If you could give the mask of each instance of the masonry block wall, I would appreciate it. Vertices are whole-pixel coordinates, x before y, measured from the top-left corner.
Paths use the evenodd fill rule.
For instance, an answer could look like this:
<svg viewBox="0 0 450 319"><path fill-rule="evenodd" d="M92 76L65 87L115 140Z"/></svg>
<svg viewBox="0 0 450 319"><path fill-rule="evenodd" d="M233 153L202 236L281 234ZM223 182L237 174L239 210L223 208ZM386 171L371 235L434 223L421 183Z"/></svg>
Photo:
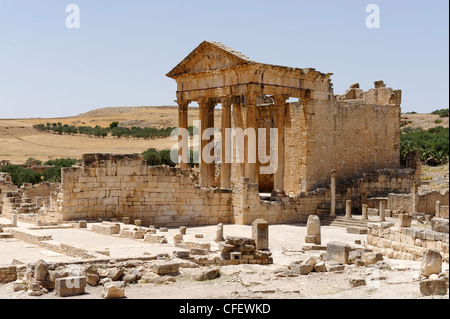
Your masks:
<svg viewBox="0 0 450 319"><path fill-rule="evenodd" d="M12 183L12 182L10 174L2 172L0 172L0 215L2 214L3 206L3 197L5 193L13 191L18 188Z"/></svg>
<svg viewBox="0 0 450 319"><path fill-rule="evenodd" d="M83 167L64 168L62 172L62 196L60 214L62 220L130 217L134 219L139 219L148 224L173 226L178 225L205 225L229 222L232 210L231 199L231 190L201 189L195 186L188 171L182 171L178 168L160 167L148 167L140 155L84 154L83 159Z"/></svg>
<svg viewBox="0 0 450 319"><path fill-rule="evenodd" d="M440 191L435 190L424 193L419 193L416 197L416 212L428 214L435 215L436 209L436 201L440 201L442 207L449 206L449 195L448 190L444 190ZM411 194L395 194L393 193L388 195L388 204L387 208L391 210L410 214L412 205L411 198Z"/></svg>

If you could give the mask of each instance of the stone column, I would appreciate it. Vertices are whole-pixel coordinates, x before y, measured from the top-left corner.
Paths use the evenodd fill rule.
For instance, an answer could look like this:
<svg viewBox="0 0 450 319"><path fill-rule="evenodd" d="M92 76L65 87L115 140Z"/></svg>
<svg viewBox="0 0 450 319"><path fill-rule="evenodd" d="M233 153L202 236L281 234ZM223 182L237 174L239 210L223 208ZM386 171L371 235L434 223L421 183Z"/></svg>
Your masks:
<svg viewBox="0 0 450 319"><path fill-rule="evenodd" d="M414 215L416 212L416 200L417 186L414 182L411 189L411 216L415 216Z"/></svg>
<svg viewBox="0 0 450 319"><path fill-rule="evenodd" d="M210 164L208 164L208 187L214 187L215 173L215 165L214 161ZM214 129L215 125L214 120L214 111L216 103L211 102L208 109L208 128L210 128ZM209 141L207 141L207 144L214 142L214 135L210 137ZM210 154L211 156L215 155L213 149Z"/></svg>
<svg viewBox="0 0 450 319"><path fill-rule="evenodd" d="M289 96L281 95L273 96L275 107L276 112L275 127L278 131L277 150L278 150L277 165L277 169L274 175L274 185L273 196L280 197L285 197L284 184L284 157L285 135L285 124L286 102Z"/></svg>
<svg viewBox="0 0 450 319"><path fill-rule="evenodd" d="M179 152L178 150L179 158L179 165L181 169L188 169L189 167L190 152L189 147L189 137L183 139L181 134L179 132L178 137L178 143ZM178 127L181 129L188 129L188 106L191 101L178 100ZM186 154L182 154L182 150L184 150Z"/></svg>
<svg viewBox="0 0 450 319"><path fill-rule="evenodd" d="M435 216L436 218L440 218L440 201L436 201L435 206Z"/></svg>
<svg viewBox="0 0 450 319"><path fill-rule="evenodd" d="M347 200L346 203L346 212L345 219L349 219L352 218L352 202L351 200Z"/></svg>
<svg viewBox="0 0 450 319"><path fill-rule="evenodd" d="M256 138L256 145L249 145L249 140L247 135L245 138L245 150L246 154L245 159L245 174L249 179L249 183L258 183L257 161L258 143L258 111L256 103L257 99L257 94L246 94L246 109L247 113L246 118L246 130L254 130ZM254 156L250 156L249 152L254 152ZM254 163L250 163L250 161L254 161L255 159L256 156L256 160Z"/></svg>
<svg viewBox="0 0 450 319"><path fill-rule="evenodd" d="M333 170L331 172L331 179L330 188L331 192L330 207L330 216L336 216L336 172L337 171Z"/></svg>
<svg viewBox="0 0 450 319"><path fill-rule="evenodd" d="M11 223L13 227L17 227L17 213L12 213L10 214L11 218Z"/></svg>
<svg viewBox="0 0 450 319"><path fill-rule="evenodd" d="M384 200L382 200L380 201L379 212L379 217L380 221L385 221L385 208L386 204Z"/></svg>
<svg viewBox="0 0 450 319"><path fill-rule="evenodd" d="M232 146L232 139L231 132L227 135L227 129L231 129L231 111L232 97L225 97L221 98L222 108L222 123L221 128L222 144L222 149L221 180L220 187L224 189L224 188L229 189L231 188L231 178Z"/></svg>
<svg viewBox="0 0 450 319"><path fill-rule="evenodd" d="M224 241L223 230L223 225L224 224L220 223L217 225L216 236L215 241L218 242Z"/></svg>
<svg viewBox="0 0 450 319"><path fill-rule="evenodd" d="M214 180L214 161L211 163L207 163L202 153L205 148L210 142L210 140L203 140L203 135L206 129L210 128L211 122L211 109L214 105L209 98L201 98L199 101L199 111L200 129L199 133L200 137L200 148L199 152L200 162L200 169L199 176L200 186L203 188L212 187ZM211 173L213 174L211 179Z"/></svg>
<svg viewBox="0 0 450 319"><path fill-rule="evenodd" d="M367 214L368 205L366 204L362 204L362 218L363 220L367 220L368 219Z"/></svg>

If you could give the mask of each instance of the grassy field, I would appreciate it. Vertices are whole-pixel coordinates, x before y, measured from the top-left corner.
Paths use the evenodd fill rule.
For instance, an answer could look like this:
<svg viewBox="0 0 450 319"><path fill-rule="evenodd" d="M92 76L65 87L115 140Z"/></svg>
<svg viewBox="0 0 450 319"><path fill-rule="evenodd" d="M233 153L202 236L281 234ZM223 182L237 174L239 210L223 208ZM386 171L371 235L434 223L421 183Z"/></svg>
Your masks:
<svg viewBox="0 0 450 319"><path fill-rule="evenodd" d="M149 140L129 138L122 138L118 139L110 136L103 138L98 138L81 135L62 135L46 132L41 132L33 128L33 124L58 123L80 126L96 126L107 127L110 123L117 121L126 126L149 126L158 128L178 126L178 112L176 107L163 106L159 107L120 107L96 109L76 116L61 118L35 118L10 120L6 119L0 119L0 160L9 160L13 163L18 164L24 163L30 157L43 161L62 157L81 158L82 154L98 152L111 153L140 153L150 148L154 148L158 150L169 149L176 143L168 138ZM439 116L428 114L403 114L402 121L406 126L421 127L425 129L439 125L448 127L448 118L443 118L440 124L435 123ZM198 108L189 108L189 127L198 117ZM215 117L215 126L220 128L221 118L221 110L216 108Z"/></svg>

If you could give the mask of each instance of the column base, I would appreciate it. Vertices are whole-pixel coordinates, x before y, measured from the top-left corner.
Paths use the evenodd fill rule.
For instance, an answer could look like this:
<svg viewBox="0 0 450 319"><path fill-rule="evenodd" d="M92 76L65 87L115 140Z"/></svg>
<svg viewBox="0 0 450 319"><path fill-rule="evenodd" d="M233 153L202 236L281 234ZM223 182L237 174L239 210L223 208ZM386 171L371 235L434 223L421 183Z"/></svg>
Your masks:
<svg viewBox="0 0 450 319"><path fill-rule="evenodd" d="M278 191L274 190L271 194L271 197L276 199L279 198L283 198L288 197L285 193L284 191Z"/></svg>

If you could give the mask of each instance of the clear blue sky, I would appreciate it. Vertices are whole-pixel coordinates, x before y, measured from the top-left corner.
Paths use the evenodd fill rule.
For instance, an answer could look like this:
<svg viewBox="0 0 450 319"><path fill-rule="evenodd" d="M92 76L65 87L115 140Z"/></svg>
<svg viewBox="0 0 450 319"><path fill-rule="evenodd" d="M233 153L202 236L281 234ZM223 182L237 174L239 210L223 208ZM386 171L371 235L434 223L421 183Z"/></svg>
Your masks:
<svg viewBox="0 0 450 319"><path fill-rule="evenodd" d="M449 108L449 3L445 0L412 1L390 0L347 1L249 0L167 0L163 1L139 0L120 1L114 0L0 0L0 118L43 117L71 116L97 108L119 106L174 105L176 86L174 81L164 75L204 40L221 42L243 53L258 62L296 67L312 67L324 73L335 73L332 77L335 94L342 94L351 83L359 82L364 90L371 88L375 80L384 80L390 87L403 90L402 112L414 111L425 113L441 108ZM73 3L80 7L80 29L66 29L66 6ZM366 6L373 3L380 7L380 29L366 29Z"/></svg>

